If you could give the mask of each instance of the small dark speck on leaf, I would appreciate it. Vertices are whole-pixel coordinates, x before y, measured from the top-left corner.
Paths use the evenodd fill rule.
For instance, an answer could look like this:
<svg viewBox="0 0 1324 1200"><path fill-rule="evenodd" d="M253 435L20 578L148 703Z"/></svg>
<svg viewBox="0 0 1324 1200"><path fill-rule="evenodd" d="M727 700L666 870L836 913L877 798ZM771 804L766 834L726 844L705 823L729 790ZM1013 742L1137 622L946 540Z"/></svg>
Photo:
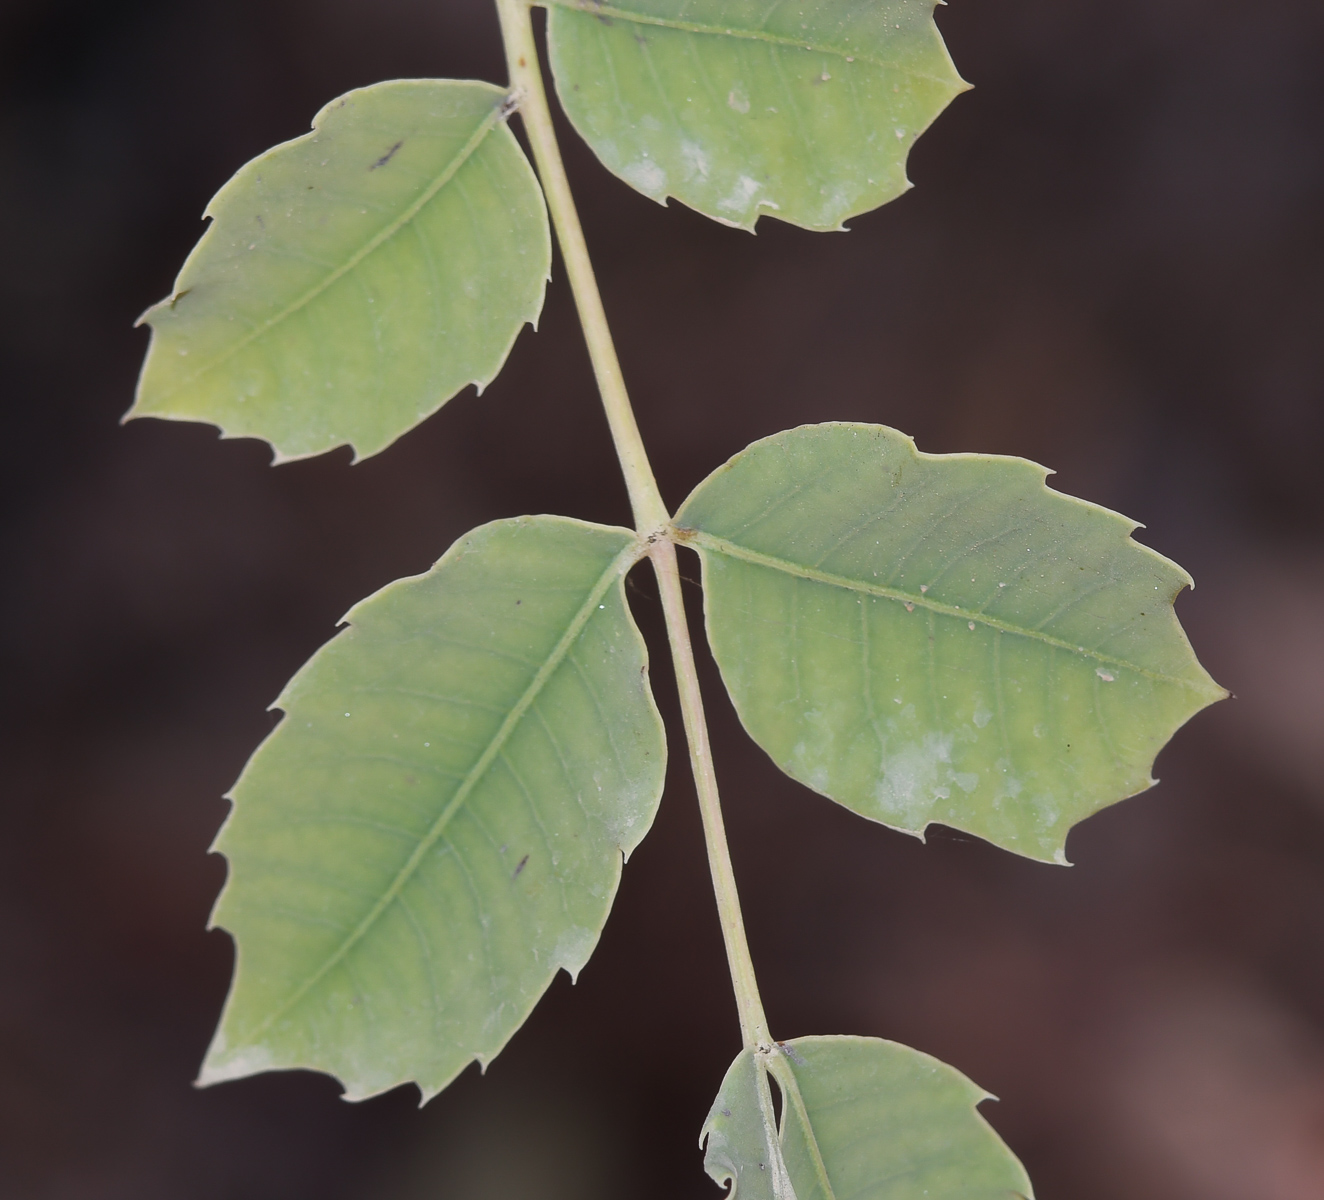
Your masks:
<svg viewBox="0 0 1324 1200"><path fill-rule="evenodd" d="M384 166L388 163L403 145L403 140L396 142L383 156L373 163L369 170L375 170Z"/></svg>
<svg viewBox="0 0 1324 1200"><path fill-rule="evenodd" d="M260 229L265 229L265 223L263 218L261 214L257 214L255 218L258 225Z"/></svg>
<svg viewBox="0 0 1324 1200"><path fill-rule="evenodd" d="M731 1115L731 1110L723 1108L722 1113L723 1116L729 1118Z"/></svg>
<svg viewBox="0 0 1324 1200"><path fill-rule="evenodd" d="M529 855L525 854L521 859L517 865L512 876L512 880L518 878L529 861Z"/></svg>
<svg viewBox="0 0 1324 1200"><path fill-rule="evenodd" d="M522 605L522 599L517 599L515 603L517 606Z"/></svg>

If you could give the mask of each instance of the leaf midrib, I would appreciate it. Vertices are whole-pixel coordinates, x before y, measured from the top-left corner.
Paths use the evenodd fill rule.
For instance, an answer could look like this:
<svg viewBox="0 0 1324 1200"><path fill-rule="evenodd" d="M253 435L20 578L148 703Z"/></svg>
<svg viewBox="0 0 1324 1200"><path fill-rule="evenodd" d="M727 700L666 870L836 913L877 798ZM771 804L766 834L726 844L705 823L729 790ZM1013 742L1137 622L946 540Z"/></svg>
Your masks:
<svg viewBox="0 0 1324 1200"><path fill-rule="evenodd" d="M310 304L409 224L453 178L478 149L487 136L504 118L509 95L504 94L458 153L427 188L396 218L380 230L344 263L333 270L300 297L216 356L201 365L168 394L174 395L226 362L290 317Z"/></svg>
<svg viewBox="0 0 1324 1200"><path fill-rule="evenodd" d="M250 1040L257 1040L277 1021L295 1007L363 938L396 898L443 834L451 821L501 752L513 732L554 673L564 661L607 591L639 559L642 548L635 537L609 564L551 652L443 810L376 904L317 970L248 1035Z"/></svg>
<svg viewBox="0 0 1324 1200"><path fill-rule="evenodd" d="M973 622L1006 633L1027 638L1103 664L1134 672L1152 681L1180 687L1200 694L1204 689L1197 682L1155 671L1125 659L1094 651L1034 629L1027 628L968 609L935 601L926 595L837 575L756 551L700 530L678 530L682 543L818 583L892 600L943 615Z"/></svg>
<svg viewBox="0 0 1324 1200"><path fill-rule="evenodd" d="M807 1146L810 1152L818 1183L824 1194L824 1200L837 1200L818 1139L800 1090L794 1068L789 1061L789 1052L779 1044L773 1051L767 1068L776 1079L783 1092L783 1103L789 1102L799 1119Z"/></svg>
<svg viewBox="0 0 1324 1200"><path fill-rule="evenodd" d="M789 37L760 30L752 30L706 25L701 23L636 13L614 5L600 4L593 0L543 0L548 6L645 25L698 34L757 41L831 55L845 61L864 62L881 68L896 70L910 77L950 85L955 80L914 70L867 53Z"/></svg>

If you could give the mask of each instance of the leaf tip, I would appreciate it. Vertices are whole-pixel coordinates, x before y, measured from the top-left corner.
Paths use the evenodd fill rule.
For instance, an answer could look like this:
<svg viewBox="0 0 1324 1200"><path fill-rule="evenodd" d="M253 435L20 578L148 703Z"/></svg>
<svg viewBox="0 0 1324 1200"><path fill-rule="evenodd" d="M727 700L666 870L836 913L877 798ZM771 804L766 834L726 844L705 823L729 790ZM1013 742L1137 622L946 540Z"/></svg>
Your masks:
<svg viewBox="0 0 1324 1200"><path fill-rule="evenodd" d="M234 1050L229 1049L224 1029L218 1031L201 1067L193 1086L197 1088L204 1088L273 1069L277 1066L275 1057L269 1047L261 1044L248 1045Z"/></svg>

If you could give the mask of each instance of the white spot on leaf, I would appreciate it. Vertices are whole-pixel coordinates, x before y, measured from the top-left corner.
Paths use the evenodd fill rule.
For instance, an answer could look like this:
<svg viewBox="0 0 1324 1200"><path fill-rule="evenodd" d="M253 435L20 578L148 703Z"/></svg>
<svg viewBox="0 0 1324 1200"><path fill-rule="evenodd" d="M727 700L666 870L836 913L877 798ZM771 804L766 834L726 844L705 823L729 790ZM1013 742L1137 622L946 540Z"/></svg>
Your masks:
<svg viewBox="0 0 1324 1200"><path fill-rule="evenodd" d="M692 179L696 177L707 179L709 172L709 160L703 149L697 143L686 141L681 145L681 152L686 168L687 178Z"/></svg>
<svg viewBox="0 0 1324 1200"><path fill-rule="evenodd" d="M950 784L956 780L950 765L953 739L951 735L927 733L920 742L913 742L889 755L885 753L882 762L882 777L875 788L875 799L883 811L884 819L910 829L919 830L925 824L936 801L950 797Z"/></svg>
<svg viewBox="0 0 1324 1200"><path fill-rule="evenodd" d="M644 159L627 165L621 169L620 174L630 184L646 194L655 196L663 193L667 186L667 173L658 163Z"/></svg>
<svg viewBox="0 0 1324 1200"><path fill-rule="evenodd" d="M750 202L760 189L760 185L758 181L748 176L740 176L730 193L719 201L717 207L727 212L742 212L749 207Z"/></svg>

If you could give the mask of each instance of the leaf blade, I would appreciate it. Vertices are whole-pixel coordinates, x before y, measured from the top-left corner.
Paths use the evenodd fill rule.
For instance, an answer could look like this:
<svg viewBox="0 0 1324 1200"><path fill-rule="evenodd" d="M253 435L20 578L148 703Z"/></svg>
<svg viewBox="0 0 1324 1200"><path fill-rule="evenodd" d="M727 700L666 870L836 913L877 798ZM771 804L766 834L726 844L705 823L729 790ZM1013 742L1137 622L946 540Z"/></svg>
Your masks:
<svg viewBox="0 0 1324 1200"><path fill-rule="evenodd" d="M554 0L549 6L549 51L559 97L572 122L608 169L659 203L671 195L717 221L751 230L763 213L815 230L840 229L844 220L894 199L909 187L904 168L909 147L965 84L959 78L933 23L931 3L813 0L792 10L771 0L742 1L630 0L608 5L572 0Z"/></svg>
<svg viewBox="0 0 1324 1200"><path fill-rule="evenodd" d="M709 636L725 681L747 730L787 773L859 813L913 834L938 821L1044 861L1061 861L1066 831L1090 813L1149 786L1153 757L1184 720L1225 694L1199 666L1170 606L1190 578L1170 561L1129 539L1134 522L1046 488L1044 469L1022 460L975 455L923 455L908 438L884 427L840 423L800 428L754 444L699 486L677 515L676 525L703 559Z"/></svg>
<svg viewBox="0 0 1324 1200"><path fill-rule="evenodd" d="M207 1084L265 1069L305 1066L333 1073L356 1099L413 1079L428 1098L475 1058L484 1064L502 1048L561 967L576 975L595 945L619 881L621 860L643 838L656 809L666 754L640 639L624 603L623 577L639 550L631 533L557 518L527 518L483 527L458 543L428 574L391 585L350 612L351 627L316 654L277 701L287 716L257 752L234 790L235 809L216 843L230 861L230 877L212 920L236 936L236 980L201 1079Z"/></svg>
<svg viewBox="0 0 1324 1200"><path fill-rule="evenodd" d="M700 1136L707 1141L705 1168L719 1185L734 1180L732 1200L845 1200L915 1200L920 1197L942 1200L1032 1200L1032 1189L1023 1167L977 1111L977 1105L991 1096L954 1069L918 1051L882 1039L847 1036L816 1036L795 1039L766 1051L744 1050L729 1070ZM760 1092L770 1074L783 1094L780 1132L760 1119ZM780 1191L772 1183L784 1178Z"/></svg>
<svg viewBox="0 0 1324 1200"><path fill-rule="evenodd" d="M243 167L214 197L205 215L213 221L183 266L172 296L143 314L154 333L130 417L150 416L215 423L225 436L258 436L273 444L279 462L350 444L360 458L379 452L471 383L483 387L499 372L523 324L537 320L550 267L550 233L539 185L505 122L507 93L491 85L469 81L399 80L356 90L322 108L309 134L275 147Z"/></svg>
<svg viewBox="0 0 1324 1200"><path fill-rule="evenodd" d="M747 1050L739 1055L727 1072L700 1134L700 1147L705 1149L705 1170L720 1187L731 1185L730 1200L797 1200L780 1148L767 1074L754 1052Z"/></svg>

